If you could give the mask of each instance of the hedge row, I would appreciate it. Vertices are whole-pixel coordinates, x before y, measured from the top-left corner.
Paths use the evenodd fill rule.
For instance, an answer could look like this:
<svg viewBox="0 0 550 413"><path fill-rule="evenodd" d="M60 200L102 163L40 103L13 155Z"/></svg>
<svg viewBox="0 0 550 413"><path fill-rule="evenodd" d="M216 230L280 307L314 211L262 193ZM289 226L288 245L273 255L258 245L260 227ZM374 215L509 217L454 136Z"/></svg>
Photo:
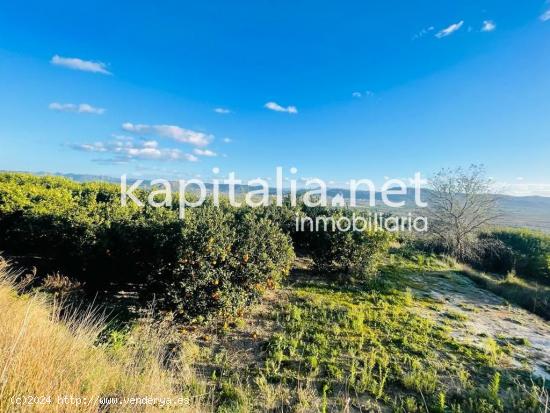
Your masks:
<svg viewBox="0 0 550 413"><path fill-rule="evenodd" d="M495 229L480 234L481 240L489 240L492 248L488 248L481 258L479 265L485 270L505 274L511 271L515 271L517 275L534 281L550 284L550 235L537 231L525 229Z"/></svg>
<svg viewBox="0 0 550 413"><path fill-rule="evenodd" d="M185 219L180 219L175 208L138 207L132 203L124 207L120 204L120 190L117 185L102 183L77 183L61 177L39 177L27 174L2 173L0 177L0 249L15 255L34 255L49 260L55 268L84 282L91 289L101 289L130 283L139 285L139 290L155 294L158 302L165 307L187 315L203 315L224 309L242 306L281 281L291 268L295 248L312 256L319 270L362 276L375 272L380 256L388 246L388 234L384 232L295 231L295 215L326 216L350 213L321 208L290 207L287 203L284 207L271 206L263 208L232 207L222 200L220 207L208 200L200 207L186 209ZM145 201L149 192L141 191L136 195Z"/></svg>
<svg viewBox="0 0 550 413"><path fill-rule="evenodd" d="M25 174L0 174L0 249L16 255L35 255L48 259L61 271L85 282L90 287L95 289L128 283L140 284L142 291L154 292L164 307L189 315L206 314L225 308L242 305L259 294L266 288L276 284L289 272L294 256L290 239L270 219L258 217L256 211L246 208L235 209L226 204L216 208L209 202L198 208L188 209L184 220L179 219L176 211L169 208L138 207L132 204L126 207L121 207L119 186L103 183L76 183L59 177L37 177ZM143 192L138 195L144 198L148 195Z"/></svg>

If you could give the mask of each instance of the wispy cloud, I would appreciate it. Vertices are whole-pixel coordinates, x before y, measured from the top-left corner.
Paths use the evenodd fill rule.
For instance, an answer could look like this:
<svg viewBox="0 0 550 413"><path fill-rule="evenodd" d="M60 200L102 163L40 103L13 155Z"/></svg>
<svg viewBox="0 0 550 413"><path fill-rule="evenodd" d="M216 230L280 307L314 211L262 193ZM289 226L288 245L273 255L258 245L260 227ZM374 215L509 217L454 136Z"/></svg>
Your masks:
<svg viewBox="0 0 550 413"><path fill-rule="evenodd" d="M216 157L217 155L216 153L212 151L207 149L203 149L195 148L193 151L194 154L199 156L212 157Z"/></svg>
<svg viewBox="0 0 550 413"><path fill-rule="evenodd" d="M77 104L52 102L47 106L51 110L66 112L85 113L102 115L105 111L104 108L95 107L86 103Z"/></svg>
<svg viewBox="0 0 550 413"><path fill-rule="evenodd" d="M491 20L484 20L483 23L481 30L483 32L491 32L495 30L496 28L496 24Z"/></svg>
<svg viewBox="0 0 550 413"><path fill-rule="evenodd" d="M108 150L104 143L102 142L95 142L90 144L86 143L82 144L71 144L70 146L74 149L81 150L87 152L107 152Z"/></svg>
<svg viewBox="0 0 550 413"><path fill-rule="evenodd" d="M413 36L413 40L416 40L421 38L425 36L434 30L435 30L435 28L434 26L430 26L426 28L424 28L417 33Z"/></svg>
<svg viewBox="0 0 550 413"><path fill-rule="evenodd" d="M157 125L135 124L127 122L122 125L122 129L126 131L142 135L154 135L169 138L182 143L188 143L197 146L205 146L209 144L214 137L211 135L187 129L174 125Z"/></svg>
<svg viewBox="0 0 550 413"><path fill-rule="evenodd" d="M550 20L550 9L546 11L539 17L541 21L545 22Z"/></svg>
<svg viewBox="0 0 550 413"><path fill-rule="evenodd" d="M214 109L214 113L215 112L219 114L228 114L232 111L226 108L218 107Z"/></svg>
<svg viewBox="0 0 550 413"><path fill-rule="evenodd" d="M223 139L223 142L226 143L231 143L232 141L232 139L227 137Z"/></svg>
<svg viewBox="0 0 550 413"><path fill-rule="evenodd" d="M517 177L515 182L494 182L493 189L495 192L507 195L520 196L537 196L550 197L550 183L533 183L525 182L524 177Z"/></svg>
<svg viewBox="0 0 550 413"><path fill-rule="evenodd" d="M372 91L368 90L363 92L356 91L352 93L352 97L358 98L367 97L373 96L374 94Z"/></svg>
<svg viewBox="0 0 550 413"><path fill-rule="evenodd" d="M51 60L51 64L59 66L66 67L71 69L103 74L107 75L111 75L111 72L107 70L107 66L105 63L97 61L88 61L77 58L62 57L58 55L54 55Z"/></svg>
<svg viewBox="0 0 550 413"><path fill-rule="evenodd" d="M104 159L96 160L111 163L120 163L125 161L136 160L187 161L192 162L198 161L197 157L189 153L185 153L178 149L168 148L161 148L156 140L140 141L136 142L132 139L124 138L115 138L114 140L106 142L99 142L68 145L73 149L86 152L94 153L113 154L115 157L111 159Z"/></svg>
<svg viewBox="0 0 550 413"><path fill-rule="evenodd" d="M463 26L464 22L463 20L459 21L459 22L452 24L444 29L441 30L435 34L435 37L439 38L443 38L448 36L452 34L457 31Z"/></svg>
<svg viewBox="0 0 550 413"><path fill-rule="evenodd" d="M292 114L297 114L298 112L297 108L294 106L290 106L284 107L275 102L271 101L272 102L267 102L264 106L265 108L278 112L284 112Z"/></svg>

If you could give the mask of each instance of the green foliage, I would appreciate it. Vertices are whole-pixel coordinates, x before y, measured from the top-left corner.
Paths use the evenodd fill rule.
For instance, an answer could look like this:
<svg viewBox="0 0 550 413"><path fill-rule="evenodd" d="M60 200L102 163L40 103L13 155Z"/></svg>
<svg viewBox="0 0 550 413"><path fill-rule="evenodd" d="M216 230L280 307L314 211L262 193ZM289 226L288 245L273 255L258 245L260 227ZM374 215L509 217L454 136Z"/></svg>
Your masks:
<svg viewBox="0 0 550 413"><path fill-rule="evenodd" d="M334 224L340 219L352 219L353 215L364 218L365 222L369 222L369 216L364 210L320 207L308 207L301 203L294 207L290 206L290 200L286 197L282 206L271 205L254 210L258 216L268 218L279 226L283 231L291 236L295 250L312 258L318 272L329 273L364 278L376 273L389 247L392 236L388 231L369 229L362 230L354 229L351 225L350 230L339 230ZM312 225L308 222L301 228L297 227L297 218L311 219ZM346 223L342 220L342 226L346 227Z"/></svg>
<svg viewBox="0 0 550 413"><path fill-rule="evenodd" d="M519 276L535 281L550 284L550 235L537 231L525 229L495 229L491 231L481 234L480 238L497 241L497 247L488 249L482 257L480 264L483 270L497 272L503 274L514 272ZM493 241L492 245L496 245Z"/></svg>
<svg viewBox="0 0 550 413"><path fill-rule="evenodd" d="M499 372L497 371L492 378L489 384L488 391L489 395L495 400L498 400L498 398L500 390L500 384L501 376Z"/></svg>
<svg viewBox="0 0 550 413"><path fill-rule="evenodd" d="M346 231L334 230L330 224L325 226L322 222L318 230L310 231L308 226L303 232L294 236L301 248L311 254L318 272L345 274L361 278L365 278L376 273L389 246L391 238L390 233L380 230ZM338 219L342 217L351 218L351 210L333 210L325 208L304 208L303 212L314 220L320 217Z"/></svg>
<svg viewBox="0 0 550 413"><path fill-rule="evenodd" d="M218 207L208 201L200 207L188 209L184 220L180 220L176 210L168 207L155 208L147 205L141 208L131 202L126 206L121 206L119 186L103 183L78 183L62 178L5 173L0 175L0 248L12 254L38 256L48 261L54 268L86 282L88 287L105 288L113 284L132 283L150 286L147 292L156 294L160 305L187 316L204 315L225 309L232 309L244 304L259 296L267 288L274 287L289 272L294 256L290 238L272 221L247 208L233 208L224 202ZM143 200L149 195L146 191L138 191L137 196Z"/></svg>
<svg viewBox="0 0 550 413"><path fill-rule="evenodd" d="M215 412L222 413L245 413L250 411L246 392L242 389L228 382L226 382L221 384L219 405Z"/></svg>
<svg viewBox="0 0 550 413"><path fill-rule="evenodd" d="M115 185L96 183L79 184L63 178L51 177L38 177L26 174L6 174L0 174L0 232L3 236L0 240L0 248L13 254L39 256L50 261L56 268L90 283L114 281L119 276L124 276L123 272L113 271L110 246L117 245L116 227L128 223L134 223L138 220L137 207L121 208L118 189ZM120 265L121 269L129 272L133 270L131 261L128 266Z"/></svg>
<svg viewBox="0 0 550 413"><path fill-rule="evenodd" d="M252 210L243 208L238 210L215 206L208 202L201 207L187 211L178 236L180 238L175 256L178 260L166 267L167 271L162 271L157 280L162 286L160 296L170 308L189 315L204 314L213 309L234 309L248 303L260 295L267 288L274 288L289 271L294 259L294 253L289 239L275 224L266 218L258 219Z"/></svg>

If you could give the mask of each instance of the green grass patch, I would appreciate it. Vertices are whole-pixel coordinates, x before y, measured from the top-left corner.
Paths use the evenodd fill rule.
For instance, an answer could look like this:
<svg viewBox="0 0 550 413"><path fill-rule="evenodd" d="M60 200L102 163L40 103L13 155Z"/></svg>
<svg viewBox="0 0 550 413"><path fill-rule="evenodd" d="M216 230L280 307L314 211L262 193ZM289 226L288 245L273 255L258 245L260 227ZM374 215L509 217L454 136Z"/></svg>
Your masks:
<svg viewBox="0 0 550 413"><path fill-rule="evenodd" d="M451 337L446 329L429 319L419 315L415 308L424 305L407 290L401 291L389 287L381 290L366 290L359 286L345 286L317 280L293 285L289 300L281 305L273 316L280 327L280 331L272 336L266 346L266 355L263 373L269 382L293 386L305 382L310 383L321 396L328 395L329 412L344 395L348 395L356 406L364 408L369 400L397 411L412 411L411 406L416 405L422 411L449 411L477 412L475 399L499 412L505 407L514 408L503 391L490 382L499 371L499 365L503 352L496 340L488 338L482 348L460 342ZM507 390L512 386L513 373L505 372ZM452 319L464 320L462 313Z"/></svg>

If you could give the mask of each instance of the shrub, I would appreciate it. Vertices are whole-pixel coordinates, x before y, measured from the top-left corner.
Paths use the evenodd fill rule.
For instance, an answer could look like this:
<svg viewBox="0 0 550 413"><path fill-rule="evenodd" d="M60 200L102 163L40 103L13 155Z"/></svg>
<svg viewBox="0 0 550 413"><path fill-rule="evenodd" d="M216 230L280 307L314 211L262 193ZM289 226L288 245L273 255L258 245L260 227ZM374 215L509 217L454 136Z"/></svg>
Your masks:
<svg viewBox="0 0 550 413"><path fill-rule="evenodd" d="M3 236L0 240L0 248L12 254L40 256L50 261L58 270L94 284L106 284L111 281L117 281L119 276L124 279L124 272L110 271L109 249L112 224L121 221L131 222L139 216L137 207L122 208L119 201L118 188L114 185L95 183L79 184L63 178L40 177L24 174L0 174L0 232Z"/></svg>
<svg viewBox="0 0 550 413"><path fill-rule="evenodd" d="M160 298L164 300L166 306L178 312L193 315L204 314L223 309L234 309L250 302L267 288L276 286L283 276L288 274L294 258L290 239L272 222L265 218L258 220L252 211L247 209L234 210L227 207L215 207L208 201L202 206L188 211L180 229L178 247L175 256L177 262L171 263L160 275L158 280L151 280L154 285L158 282L162 285Z"/></svg>
<svg viewBox="0 0 550 413"><path fill-rule="evenodd" d="M389 247L390 233L381 230L345 231L334 230L329 226L320 225L319 230L311 231L307 230L300 233L298 238L302 248L307 250L311 255L318 270L322 272L337 273L356 276L360 278L374 274L377 270L383 256ZM305 210L306 215L313 218L320 217L332 217L336 220L343 216L350 217L351 213L349 210L331 210L323 208L311 208Z"/></svg>
<svg viewBox="0 0 550 413"><path fill-rule="evenodd" d="M483 255L478 265L485 270L504 274L515 271L518 276L545 283L550 283L550 235L535 231L526 229L496 229L481 234L480 238L496 241L497 248L490 248Z"/></svg>

